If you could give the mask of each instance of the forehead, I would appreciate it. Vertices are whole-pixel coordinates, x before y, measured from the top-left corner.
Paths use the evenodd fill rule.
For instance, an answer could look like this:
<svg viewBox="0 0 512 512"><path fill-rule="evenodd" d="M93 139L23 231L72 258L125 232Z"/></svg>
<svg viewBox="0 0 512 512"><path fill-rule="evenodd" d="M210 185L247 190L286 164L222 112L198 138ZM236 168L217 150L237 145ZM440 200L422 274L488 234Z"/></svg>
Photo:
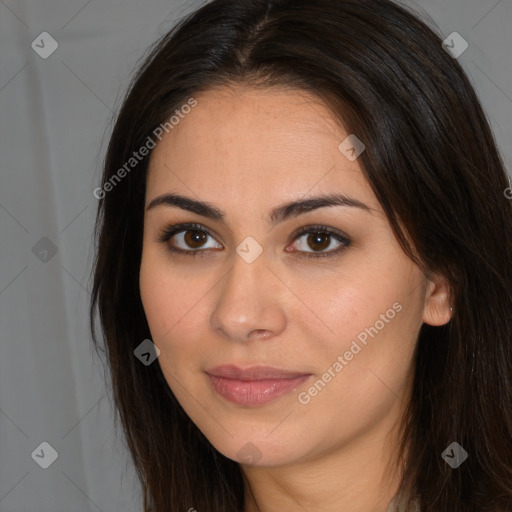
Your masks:
<svg viewBox="0 0 512 512"><path fill-rule="evenodd" d="M147 191L148 200L156 194L174 190L196 195L215 203L220 199L238 203L257 194L261 200L273 198L271 203L296 199L310 193L328 193L334 191L365 197L367 204L373 200L372 208L378 209L378 205L363 175L358 161L349 161L338 147L349 135L326 105L317 97L305 91L278 88L258 89L240 86L215 88L193 96L197 104L179 117L179 121L162 139L153 151L148 172Z"/></svg>

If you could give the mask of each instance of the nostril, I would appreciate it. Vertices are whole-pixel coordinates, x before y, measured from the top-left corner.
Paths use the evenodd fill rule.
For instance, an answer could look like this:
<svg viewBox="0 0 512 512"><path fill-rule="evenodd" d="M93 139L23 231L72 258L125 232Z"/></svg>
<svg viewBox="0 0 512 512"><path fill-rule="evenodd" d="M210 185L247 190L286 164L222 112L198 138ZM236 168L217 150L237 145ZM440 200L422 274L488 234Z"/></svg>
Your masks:
<svg viewBox="0 0 512 512"><path fill-rule="evenodd" d="M256 329L252 331L251 330L250 337L254 337L267 338L271 335L270 334L268 331L261 329Z"/></svg>

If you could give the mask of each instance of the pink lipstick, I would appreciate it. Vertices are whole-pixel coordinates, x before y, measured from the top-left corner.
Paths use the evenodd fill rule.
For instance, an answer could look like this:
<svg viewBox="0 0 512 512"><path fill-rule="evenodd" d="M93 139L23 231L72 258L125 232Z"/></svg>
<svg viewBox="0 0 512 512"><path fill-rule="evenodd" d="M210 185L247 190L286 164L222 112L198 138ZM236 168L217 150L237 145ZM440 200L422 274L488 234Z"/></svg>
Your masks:
<svg viewBox="0 0 512 512"><path fill-rule="evenodd" d="M220 396L233 403L244 406L256 406L265 404L277 398L294 390L309 378L311 374L300 372L293 372L269 366L252 366L244 369L231 365L222 365L205 371L214 389Z"/></svg>

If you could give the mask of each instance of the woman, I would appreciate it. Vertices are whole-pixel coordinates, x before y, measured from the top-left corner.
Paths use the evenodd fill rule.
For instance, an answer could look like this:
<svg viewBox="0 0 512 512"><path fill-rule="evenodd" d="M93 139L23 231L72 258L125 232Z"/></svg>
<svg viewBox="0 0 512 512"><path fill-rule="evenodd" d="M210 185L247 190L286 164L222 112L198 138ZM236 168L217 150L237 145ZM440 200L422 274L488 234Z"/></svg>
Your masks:
<svg viewBox="0 0 512 512"><path fill-rule="evenodd" d="M511 511L512 507L512 204L503 194L509 184L491 130L472 87L453 55L442 46L442 39L410 12L387 0L214 0L181 22L154 47L135 77L116 121L106 157L97 220L98 247L91 307L91 325L95 347L94 314L99 311L117 407L134 463L144 488L144 511L236 512L313 510L332 511Z"/></svg>

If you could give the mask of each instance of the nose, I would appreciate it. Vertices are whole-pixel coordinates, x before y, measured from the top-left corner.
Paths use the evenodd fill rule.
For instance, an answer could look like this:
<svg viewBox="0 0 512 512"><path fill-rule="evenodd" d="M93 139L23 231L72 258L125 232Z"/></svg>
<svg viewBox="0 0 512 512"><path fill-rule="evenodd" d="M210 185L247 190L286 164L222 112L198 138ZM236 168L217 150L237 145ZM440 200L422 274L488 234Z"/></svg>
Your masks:
<svg viewBox="0 0 512 512"><path fill-rule="evenodd" d="M269 268L264 252L255 261L248 263L237 254L234 258L234 264L221 281L217 289L217 295L214 307L210 317L210 324L211 328L225 338L235 341L246 341L260 338L265 339L277 336L283 332L286 327L286 316L283 306L286 302L282 297L286 292L284 285Z"/></svg>

